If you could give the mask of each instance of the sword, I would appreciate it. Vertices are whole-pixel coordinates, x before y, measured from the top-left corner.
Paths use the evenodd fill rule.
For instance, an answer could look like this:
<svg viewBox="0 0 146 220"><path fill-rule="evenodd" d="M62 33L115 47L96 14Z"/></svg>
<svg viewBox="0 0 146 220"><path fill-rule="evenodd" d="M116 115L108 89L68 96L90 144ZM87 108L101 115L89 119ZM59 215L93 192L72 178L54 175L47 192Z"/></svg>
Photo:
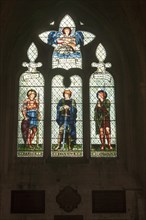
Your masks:
<svg viewBox="0 0 146 220"><path fill-rule="evenodd" d="M65 139L66 135L67 121L67 109L65 109L64 123L64 127L63 136L63 143L62 148L64 151Z"/></svg>

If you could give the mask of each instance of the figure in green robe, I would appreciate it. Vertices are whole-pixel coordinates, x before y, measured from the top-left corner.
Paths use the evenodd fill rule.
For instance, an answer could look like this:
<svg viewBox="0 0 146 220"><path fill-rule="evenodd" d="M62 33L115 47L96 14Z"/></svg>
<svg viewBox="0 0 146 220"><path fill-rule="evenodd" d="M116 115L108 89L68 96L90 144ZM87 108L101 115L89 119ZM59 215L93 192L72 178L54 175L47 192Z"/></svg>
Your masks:
<svg viewBox="0 0 146 220"><path fill-rule="evenodd" d="M97 93L97 100L98 98L94 111L94 117L96 128L96 134L99 134L99 136L101 143L101 148L99 149L104 150L105 148L105 138L106 138L108 146L108 147L111 151L113 149L111 145L111 135L110 118L110 107L111 103L109 99L107 99L107 93L103 90L99 90Z"/></svg>

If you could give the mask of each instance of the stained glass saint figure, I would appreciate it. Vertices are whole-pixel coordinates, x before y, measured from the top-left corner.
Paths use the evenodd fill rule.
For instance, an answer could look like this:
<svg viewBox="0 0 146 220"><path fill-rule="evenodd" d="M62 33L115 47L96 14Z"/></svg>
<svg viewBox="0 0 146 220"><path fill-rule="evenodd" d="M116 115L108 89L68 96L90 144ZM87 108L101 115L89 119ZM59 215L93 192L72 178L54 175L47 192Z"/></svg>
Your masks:
<svg viewBox="0 0 146 220"><path fill-rule="evenodd" d="M64 82L64 77L60 75L55 75L52 80L52 85L51 108L51 157L83 157L83 130L82 107L82 81L80 76L74 75L70 77L70 82L71 82L69 87L65 87Z"/></svg>
<svg viewBox="0 0 146 220"><path fill-rule="evenodd" d="M90 88L90 127L91 125L90 131L91 149L90 154L91 152L91 157L116 157L117 155L116 132L116 121L115 98L115 92L114 79L112 75L106 69L111 67L111 63L105 63L106 53L106 51L102 44L99 44L96 50L96 55L99 62L98 63L94 62L90 65L97 68L97 70L91 75L89 84Z"/></svg>
<svg viewBox="0 0 146 220"><path fill-rule="evenodd" d="M111 103L109 99L108 100L106 91L102 90L99 90L97 93L97 101L96 105L94 109L94 117L96 128L96 134L98 134L101 142L101 145L100 150L104 150L105 148L105 138L107 141L107 147L111 150L114 148L111 145L111 135L110 118L110 107Z"/></svg>
<svg viewBox="0 0 146 220"><path fill-rule="evenodd" d="M65 15L63 19L61 20L58 31L53 30L49 31L47 31L39 35L40 39L47 44L48 44L54 47L54 49L52 57L52 68L62 68L67 70L71 68L81 68L82 70L82 61L81 46L84 46L90 42L95 38L95 35L85 31L76 31L76 27L74 22L72 18L68 15ZM49 24L52 25L52 24L53 23Z"/></svg>
<svg viewBox="0 0 146 220"><path fill-rule="evenodd" d="M57 105L57 114L56 121L59 126L58 143L57 148L56 146L55 150L64 149L64 148L65 142L68 150L73 150L73 148L76 143L76 124L77 112L76 103L75 99L73 99L71 98L72 92L71 90L67 89L63 91L63 98L60 99ZM62 146L61 144L62 142Z"/></svg>
<svg viewBox="0 0 146 220"><path fill-rule="evenodd" d="M18 118L18 127L17 150L17 156L20 157L42 157L43 155L44 126L44 80L43 76L37 69L37 68L42 66L41 62L36 63L35 60L36 60L38 56L38 52L37 48L34 43L32 43L29 48L27 52L29 62L23 62L23 66L29 68L22 74L21 75L19 81L19 95Z"/></svg>
<svg viewBox="0 0 146 220"><path fill-rule="evenodd" d="M23 117L23 119L21 125L22 136L26 147L30 148L34 148L33 141L34 141L34 137L37 135L38 123L38 122L40 118L39 106L39 102L37 98L36 99L37 93L34 89L29 89L27 93L27 97L23 102L22 108L21 110ZM36 137L36 145L38 140Z"/></svg>
<svg viewBox="0 0 146 220"><path fill-rule="evenodd" d="M78 31L73 33L71 28L69 27L64 27L61 31L55 32L57 31L51 31L48 36L48 44L52 45L55 47L53 55L54 58L59 59L80 59L81 57L81 53L79 49L79 46L83 45L84 37L82 33L83 32Z"/></svg>

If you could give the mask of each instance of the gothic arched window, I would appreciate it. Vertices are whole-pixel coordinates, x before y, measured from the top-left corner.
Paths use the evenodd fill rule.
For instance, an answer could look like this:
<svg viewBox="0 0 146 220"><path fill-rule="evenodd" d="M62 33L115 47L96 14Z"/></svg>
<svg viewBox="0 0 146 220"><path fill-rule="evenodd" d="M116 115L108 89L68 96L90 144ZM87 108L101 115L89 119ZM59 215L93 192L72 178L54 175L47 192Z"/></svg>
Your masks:
<svg viewBox="0 0 146 220"><path fill-rule="evenodd" d="M85 131L84 124L86 124L86 128L90 137L89 144L90 142L90 157L117 157L116 134L115 98L115 89L113 76L105 69L111 67L111 63L104 63L106 56L106 52L102 44L99 44L96 50L96 56L99 62L100 63L92 63L92 67L96 67L97 69L90 77L90 73L83 69L82 63L87 61L82 59L82 55L81 51L85 45L92 41L95 37L95 35L83 30L78 31L73 20L69 15L65 15L61 21L57 30L46 31L38 36L43 42L54 47L51 64L52 62L53 75L51 76L52 71L49 72L50 77L44 86L43 76L36 68L41 66L41 63L35 63L38 53L37 48L33 42L30 46L27 53L30 63L23 63L23 66L29 69L21 75L19 85L19 104L17 157L42 157L44 148L44 99L44 87L50 85L51 87L49 97L51 109L50 120L48 123L50 127L50 134L48 134L50 142L50 147L51 157L83 157L84 145L88 144L83 131ZM85 78L90 80L86 91L89 91L89 100L83 103L83 87ZM90 120L82 115L87 111L83 107L84 105L85 108L89 106L90 112ZM84 77L85 71L88 76ZM83 25L81 21L79 25ZM73 68L73 72L69 70ZM54 22L49 25L54 25ZM76 70L78 67L79 71Z"/></svg>
<svg viewBox="0 0 146 220"><path fill-rule="evenodd" d="M51 157L83 157L83 126L82 93L82 80L80 76L76 75L72 75L70 78L70 84L67 88L64 84L64 79L68 79L68 76L61 76L62 71L60 71L60 75L56 75L52 80L51 109ZM95 38L95 35L85 31L76 31L76 27L74 21L69 15L65 15L61 21L58 30L53 30L45 32L39 35L40 39L44 42L54 47L52 58L52 69L60 68L67 70L74 68L78 68L82 69L82 60L81 47L84 46L90 42Z"/></svg>
<svg viewBox="0 0 146 220"><path fill-rule="evenodd" d="M17 155L19 157L41 157L43 156L44 130L44 79L42 75L36 68L41 66L43 64L39 63L35 63L35 61L38 55L38 52L36 47L34 43L32 43L27 52L28 57L30 61L30 63L23 62L23 66L28 68L29 69L20 76L19 85L19 95L18 120L18 124Z"/></svg>
<svg viewBox="0 0 146 220"><path fill-rule="evenodd" d="M64 77L60 75L57 75L53 78L52 83L52 95L51 93L52 100L51 107L52 105L51 112L51 155L54 157L62 156L63 157L82 157L83 155L83 124L82 117L83 113L82 108L82 81L80 77L81 76L74 75L70 77L70 87L66 88L64 86L63 81ZM71 95L70 99L65 99L65 93L67 96L67 94ZM69 108L65 113L65 105L69 106Z"/></svg>
<svg viewBox="0 0 146 220"><path fill-rule="evenodd" d="M114 80L112 76L109 72L106 71L106 68L112 67L110 63L104 63L104 61L106 57L106 52L102 44L99 44L96 50L96 54L97 58L99 61L99 63L92 63L92 67L97 67L97 70L91 75L89 84L90 94L90 137L91 157L117 157L116 142L116 127L115 104L115 93Z"/></svg>

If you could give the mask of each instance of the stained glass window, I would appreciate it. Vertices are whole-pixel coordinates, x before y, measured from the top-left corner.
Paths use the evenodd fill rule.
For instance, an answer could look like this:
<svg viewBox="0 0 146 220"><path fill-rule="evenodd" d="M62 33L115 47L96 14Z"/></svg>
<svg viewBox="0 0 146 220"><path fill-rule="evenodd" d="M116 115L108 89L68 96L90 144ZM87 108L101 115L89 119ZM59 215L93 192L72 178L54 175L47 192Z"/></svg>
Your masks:
<svg viewBox="0 0 146 220"><path fill-rule="evenodd" d="M19 85L19 95L18 118L18 124L17 155L19 157L42 157L43 155L43 136L44 130L43 132L44 126L44 79L42 75L36 68L41 66L41 63L35 63L35 61L38 55L38 52L36 47L34 43L32 43L27 52L28 57L30 61L30 63L23 62L23 66L28 68L29 69L20 76Z"/></svg>
<svg viewBox="0 0 146 220"><path fill-rule="evenodd" d="M116 157L117 155L116 140L116 127L115 104L115 92L114 81L113 77L110 73L106 71L106 68L112 67L110 63L104 63L104 61L106 57L106 52L101 43L97 48L96 53L97 58L99 61L99 63L92 63L92 67L97 67L97 71L96 71L91 75L89 84L90 94L90 125L91 147L91 157Z"/></svg>
<svg viewBox="0 0 146 220"><path fill-rule="evenodd" d="M71 68L78 68L82 69L82 61L81 46L84 46L90 42L95 38L95 35L85 31L76 31L76 27L74 22L72 18L68 15L65 15L63 19L61 20L58 31L53 30L45 32L39 35L40 39L44 42L54 47L54 51L52 57L52 68L62 68L67 70ZM52 26L55 23L51 23Z"/></svg>
<svg viewBox="0 0 146 220"><path fill-rule="evenodd" d="M96 37L93 34L83 30L77 31L76 26L73 20L69 15L65 15L62 20L61 20L57 31L52 28L56 21L50 23L52 30L43 33L39 35L40 39L45 43L55 47L52 55L52 69L60 68L52 79L51 84L50 105L51 103L51 121L50 126L51 133L49 134L51 146L49 145L51 153L51 157L83 157L83 117L82 80L80 76L75 73L71 76L67 74L64 74L68 72L60 69L68 70L72 68L80 68L82 72L82 47L91 42ZM106 51L102 44L99 44L96 50L96 56L99 62L97 63L93 62L92 67L98 68L95 72L91 74L89 81L89 102L87 103L90 107L90 119L88 128L90 129L90 157L117 157L116 130L115 92L114 78L106 69L111 67L111 63L105 63L106 55ZM41 63L34 63L38 56L38 52L34 43L32 43L27 52L29 63L24 62L23 66L29 68L20 76L19 87L18 132L17 157L43 157L44 141L44 79L41 73L36 69L42 65ZM69 79L70 83L67 88L64 81ZM83 22L79 22L83 29Z"/></svg>
<svg viewBox="0 0 146 220"><path fill-rule="evenodd" d="M52 83L52 91L51 98L52 96L51 105L51 156L54 157L82 157L83 155L83 131L82 110L82 81L80 77L80 76L75 75L70 77L70 79L71 83L69 88L65 88L63 81L64 77L60 75L57 75L53 78ZM69 108L67 107L65 106L69 106Z"/></svg>

